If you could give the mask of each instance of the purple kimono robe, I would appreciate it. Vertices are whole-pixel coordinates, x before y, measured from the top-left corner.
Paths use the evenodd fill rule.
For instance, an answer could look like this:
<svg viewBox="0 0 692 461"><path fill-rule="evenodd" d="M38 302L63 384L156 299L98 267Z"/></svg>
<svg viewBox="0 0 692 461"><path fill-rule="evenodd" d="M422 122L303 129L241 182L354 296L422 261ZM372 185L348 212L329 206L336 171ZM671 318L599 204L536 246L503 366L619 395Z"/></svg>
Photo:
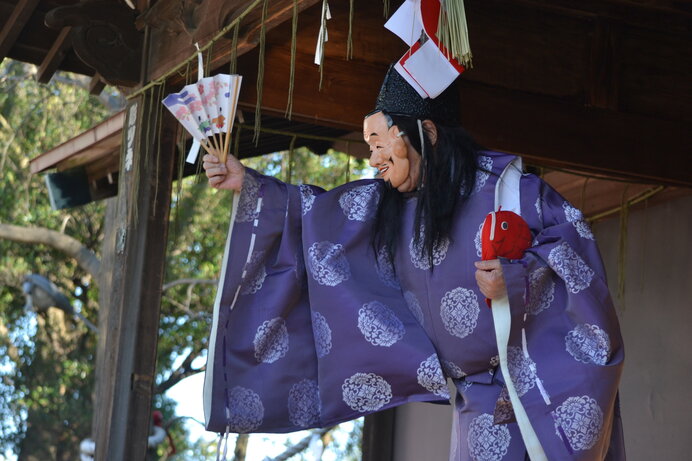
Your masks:
<svg viewBox="0 0 692 461"><path fill-rule="evenodd" d="M380 180L359 180L327 192L309 185L292 186L248 170L241 195L236 200L215 307L205 383L205 410L208 430L219 432L284 432L330 425L412 401L448 401L447 377L452 379L457 389L451 452L451 460L523 460L526 453L498 363L492 315L477 287L473 262L480 259L480 229L486 214L494 209L495 186L501 172L514 156L483 151L471 199L459 207L450 238L435 247L432 266L413 243L413 221L416 198L407 199L403 215L403 230L394 261L370 248L371 226L383 184ZM549 460L624 459L616 395L623 362L622 338L606 284L604 269L592 234L581 213L537 177L525 174L520 181L521 212L536 238L522 260L502 260L512 317L507 361L514 386Z"/></svg>

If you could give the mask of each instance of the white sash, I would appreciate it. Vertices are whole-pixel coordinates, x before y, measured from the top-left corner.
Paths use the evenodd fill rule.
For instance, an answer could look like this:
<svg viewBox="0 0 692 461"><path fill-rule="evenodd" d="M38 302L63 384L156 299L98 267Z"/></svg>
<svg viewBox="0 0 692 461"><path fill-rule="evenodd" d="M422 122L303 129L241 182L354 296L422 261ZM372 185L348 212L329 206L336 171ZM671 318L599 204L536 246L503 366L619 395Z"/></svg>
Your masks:
<svg viewBox="0 0 692 461"><path fill-rule="evenodd" d="M511 328L511 315L508 297L506 296L500 299L492 299L492 312L501 371L503 375L513 409L523 440L531 461L547 461L547 457L533 428L526 412L521 402L511 378L508 367L507 356L508 341ZM520 181L522 173L522 159L518 157L507 165L497 182L495 194L495 210L501 209L514 212L521 215L520 191Z"/></svg>

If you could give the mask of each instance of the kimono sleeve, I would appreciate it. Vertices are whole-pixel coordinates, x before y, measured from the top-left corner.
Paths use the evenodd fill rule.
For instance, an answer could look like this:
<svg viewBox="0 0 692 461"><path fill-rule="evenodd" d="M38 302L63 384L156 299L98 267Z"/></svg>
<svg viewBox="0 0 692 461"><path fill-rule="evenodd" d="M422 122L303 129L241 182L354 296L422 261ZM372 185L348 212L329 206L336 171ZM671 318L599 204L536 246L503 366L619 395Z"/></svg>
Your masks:
<svg viewBox="0 0 692 461"><path fill-rule="evenodd" d="M623 344L615 311L606 282L604 267L591 229L581 213L549 186L533 175L523 175L521 182L522 213L535 235L533 245L521 260L502 260L512 316L508 353L510 375L548 459L588 460L603 459L611 446L611 432L614 438L619 435L619 412L616 408L617 391L624 358Z"/></svg>
<svg viewBox="0 0 692 461"><path fill-rule="evenodd" d="M307 291L300 233L302 208L310 205L301 199L301 191L308 197L322 192L320 188L290 186L247 169L242 191L235 199L214 310L204 390L204 404L207 429L213 431L251 432L262 431L280 432L315 426L319 423L319 403L315 349L307 300Z"/></svg>
<svg viewBox="0 0 692 461"><path fill-rule="evenodd" d="M291 186L248 169L242 190L234 208L215 305L205 381L205 413L207 430L219 432L288 432L314 427L324 427L410 401L448 399L445 381L434 348L407 307L400 289L379 281L375 256L369 244L373 208L380 184L374 181L357 181L327 192L313 186Z"/></svg>

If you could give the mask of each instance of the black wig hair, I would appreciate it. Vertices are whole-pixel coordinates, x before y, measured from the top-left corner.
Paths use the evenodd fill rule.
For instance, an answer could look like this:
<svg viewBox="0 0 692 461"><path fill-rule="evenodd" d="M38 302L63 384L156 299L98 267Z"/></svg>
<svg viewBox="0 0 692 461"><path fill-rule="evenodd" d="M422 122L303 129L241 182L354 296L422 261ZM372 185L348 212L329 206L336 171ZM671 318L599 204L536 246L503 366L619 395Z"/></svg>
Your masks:
<svg viewBox="0 0 692 461"><path fill-rule="evenodd" d="M420 249L422 258L428 258L432 269L433 249L443 240L449 238L452 230L454 212L458 204L466 201L472 192L478 168L477 163L478 152L482 149L461 126L449 126L434 121L437 131L437 140L434 147L430 140L430 134L423 128L424 146L421 146L418 123L415 118L383 112L408 138L415 150L423 156L420 166L419 184L416 195L418 199L415 214L414 247ZM371 244L375 253L384 248L392 261L401 231L401 216L405 198L403 194L387 184L378 204Z"/></svg>

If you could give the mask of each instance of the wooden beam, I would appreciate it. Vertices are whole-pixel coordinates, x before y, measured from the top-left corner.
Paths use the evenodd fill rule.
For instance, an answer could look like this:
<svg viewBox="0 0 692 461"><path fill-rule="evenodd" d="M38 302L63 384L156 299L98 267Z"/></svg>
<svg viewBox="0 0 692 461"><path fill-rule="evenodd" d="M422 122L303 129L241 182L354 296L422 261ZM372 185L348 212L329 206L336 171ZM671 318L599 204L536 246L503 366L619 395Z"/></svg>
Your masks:
<svg viewBox="0 0 692 461"><path fill-rule="evenodd" d="M102 92L106 85L106 83L103 78L99 73L96 73L91 79L89 83L88 90L89 88L89 94L94 95L98 95Z"/></svg>
<svg viewBox="0 0 692 461"><path fill-rule="evenodd" d="M462 79L462 117L465 127L486 147L523 155L540 165L566 167L603 173L636 180L692 187L692 175L687 158L689 154L689 127L683 123L584 106L553 98L469 82ZM298 120L356 131L361 129L363 115L372 110L385 66L360 63L356 66L345 61L329 61L325 63L323 90L318 92L319 74L312 62L312 56L301 54L297 60L294 100L294 117ZM263 112L281 115L285 109L290 55L284 46L267 48L266 60L272 63L272 72L266 72L263 89ZM243 57L239 62L239 72L252 83L256 78L256 52ZM254 87L246 88L241 93L241 107L252 110L256 101Z"/></svg>
<svg viewBox="0 0 692 461"><path fill-rule="evenodd" d="M98 369L101 374L96 394L98 404L103 406L95 415L94 429L97 449L96 459L119 461L142 461L146 458L147 440L151 423L151 403L154 380L159 317L175 152L175 121L169 117L160 123L159 93L152 99L147 96L136 98L127 108L128 119L122 134L124 146L119 176L119 194L115 216L110 220L117 229L108 242L111 259L110 274L113 279L106 304L100 308L109 323L101 327L106 337L99 345Z"/></svg>
<svg viewBox="0 0 692 461"><path fill-rule="evenodd" d="M540 165L573 168L577 170L600 173L637 181L692 187L692 169L686 160L689 154L689 126L683 123L576 105L518 92L488 88L472 84L462 84L462 123L484 145L493 149L520 154Z"/></svg>
<svg viewBox="0 0 692 461"><path fill-rule="evenodd" d="M604 0L588 0L589 10L568 9L563 0L553 0L539 4L530 0L515 0L511 2L488 0L484 2L469 1L468 10L476 66L463 75L461 79L484 85L559 99L568 104L587 105L673 121L692 120L692 105L689 96L692 89L692 80L686 77L692 70L692 55L686 52L692 44L689 34L647 30L622 23L606 11ZM353 67L362 67L364 73L384 67L406 51L403 42L383 29L380 4L357 0L353 26L354 60L343 66L347 37L348 2L332 2L331 8L334 18L328 25L330 38L325 50L325 76L335 84L341 81L346 92L351 92L348 81L330 71L336 68L350 72ZM297 47L305 60L314 52L320 9L316 5L300 14ZM291 31L289 20L268 32L267 47L282 46L286 57L290 55L289 43ZM225 73L230 49L223 40L214 47L210 68ZM298 67L298 79L302 82L303 72L314 74L319 68L307 61ZM243 40L244 27L241 31L240 52L254 45L251 33ZM377 90L381 74L371 74L373 92ZM185 76L174 74L175 85L184 84ZM296 92L307 90L314 94L314 90L302 85ZM267 60L273 72L275 62ZM249 91L246 78L243 92ZM157 60L168 54L159 52ZM674 15L669 10L663 10L665 14ZM288 82L288 73L282 76Z"/></svg>
<svg viewBox="0 0 692 461"><path fill-rule="evenodd" d="M70 36L73 27L64 27L60 32L38 69L36 76L36 80L41 83L48 83L61 64L72 44Z"/></svg>
<svg viewBox="0 0 692 461"><path fill-rule="evenodd" d="M101 143L107 142L115 136L120 136L125 118L125 112L121 111L98 125L76 136L35 158L30 161L30 170L33 175L55 167L60 163L74 156L79 155L96 147Z"/></svg>
<svg viewBox="0 0 692 461"><path fill-rule="evenodd" d="M121 336L116 329L120 322L120 314L115 307L123 293L114 289L121 286L125 271L123 267L118 267L115 263L117 255L121 248L119 241L124 238L122 225L119 221L119 200L115 198L106 201L106 212L104 220L104 237L101 251L102 255L101 272L98 282L99 298L98 329L96 355L94 401L95 412L92 418L92 428L91 433L99 453L106 453L109 445L108 433L114 402L113 396L115 383L114 372L117 368L117 361L119 354ZM100 456L94 459L107 459Z"/></svg>
<svg viewBox="0 0 692 461"><path fill-rule="evenodd" d="M174 15L168 12L166 17L162 18L150 12L144 13L150 19L142 19L139 23L150 25L152 44L149 55L150 61L146 81L155 80L182 63L195 52L194 43L206 44L221 28L230 23L248 7L248 0L208 0L189 10L177 8L177 0L160 0L151 8L166 12L175 11ZM259 39L261 4L242 20L237 52L239 56L256 47ZM269 3L267 14L266 32L292 18L293 0L274 0ZM230 33L226 38L221 39L214 44L211 55L210 68L215 68L229 63L231 51L231 38ZM298 0L299 13L321 0ZM196 78L196 60L190 68Z"/></svg>
<svg viewBox="0 0 692 461"><path fill-rule="evenodd" d="M16 5L13 11L0 32L0 62L3 61L16 41L19 35L33 13L40 0L19 0Z"/></svg>
<svg viewBox="0 0 692 461"><path fill-rule="evenodd" d="M366 416L364 422L362 442L362 461L394 461L394 455L395 430L396 412L396 408L389 409Z"/></svg>
<svg viewBox="0 0 692 461"><path fill-rule="evenodd" d="M692 14L687 3L673 0L584 0L577 2L570 0L511 0L512 4L525 6L540 11L546 11L550 10L569 15L583 15L599 16L641 28L667 33L689 33L692 22ZM501 0L467 0L469 4L473 6L483 4L496 10L508 2Z"/></svg>
<svg viewBox="0 0 692 461"><path fill-rule="evenodd" d="M620 66L617 60L620 53L618 49L620 37L620 28L611 21L604 18L598 18L595 23L595 29L592 36L591 51L589 65L586 73L587 79L585 91L587 105L606 109L619 110L618 102L619 92Z"/></svg>
<svg viewBox="0 0 692 461"><path fill-rule="evenodd" d="M134 306L137 322L135 328L128 333L134 336L134 354L128 382L131 392L129 396L127 420L122 423L126 431L124 461L145 459L147 453L149 432L152 423L151 414L155 379L160 310L165 267L171 200L175 166L177 121L170 117L165 117L162 123L158 117L152 117L152 139L147 140L150 150L139 158L140 177L137 191L137 210L132 228L136 233L137 240L132 242L129 249L129 261L124 265L129 274L122 288L126 296L122 307ZM155 112L160 104L161 94L153 103Z"/></svg>
<svg viewBox="0 0 692 461"><path fill-rule="evenodd" d="M603 27L604 38L591 37L597 20L594 15L563 16L557 8L537 13L528 8L528 0L520 0L499 20L489 8L477 3L469 11L469 20L485 33L478 40L478 66L461 77L464 124L475 137L489 148L522 154L540 164L594 171L641 181L692 186L692 171L687 167L689 128L677 113L645 112L618 97L620 79L639 80L639 70L629 68L627 77L618 70L620 45L609 48L609 32ZM355 61L344 61L346 37L345 26L335 21L329 25L330 40L326 48L322 91L318 90L319 68L313 64L314 41L319 25L318 9L310 9L300 16L294 94L294 117L298 120L360 132L363 115L371 111L390 56L398 56L396 45L402 47L398 38L380 34L373 3L358 2L354 25ZM263 112L279 116L285 112L290 66L290 24L282 24L268 35L265 62L271 63L271 72L265 72L263 90ZM596 77L585 70L591 58L592 43L604 53L614 55L613 61L598 80L604 82L604 93L592 98L611 108L586 107L585 82ZM247 81L254 83L257 75L257 52L253 51L239 58L239 71ZM256 100L254 85L245 85L240 94L242 108L252 111ZM648 93L650 101L669 101L674 93L659 85ZM673 34L669 44L679 50L690 40ZM332 14L338 18L347 13L347 4L334 3ZM679 58L680 70L687 69L689 60ZM671 71L665 78L677 83L677 73ZM684 85L677 90L682 100L687 93ZM672 51L655 62L674 61L668 57ZM628 36L627 49L629 59L632 38ZM678 101L678 107L689 107L689 102ZM532 50L522 51L528 40ZM659 41L653 41L650 48L655 48ZM628 112L615 108L628 107ZM516 37L522 37L518 47Z"/></svg>

